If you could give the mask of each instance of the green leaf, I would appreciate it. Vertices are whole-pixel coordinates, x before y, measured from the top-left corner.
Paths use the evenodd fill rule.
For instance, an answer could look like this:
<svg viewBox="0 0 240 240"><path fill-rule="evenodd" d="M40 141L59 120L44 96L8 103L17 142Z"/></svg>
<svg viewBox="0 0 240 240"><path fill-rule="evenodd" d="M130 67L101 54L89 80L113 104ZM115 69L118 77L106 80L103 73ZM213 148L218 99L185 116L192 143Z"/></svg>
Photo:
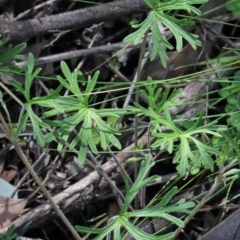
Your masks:
<svg viewBox="0 0 240 240"><path fill-rule="evenodd" d="M19 136L20 132L21 133L22 131L23 133L26 128L28 117L29 119L28 113L23 114L25 115L20 115L17 125L16 134L16 136Z"/></svg>
<svg viewBox="0 0 240 240"><path fill-rule="evenodd" d="M5 39L0 39L0 47L4 46L9 40L8 38L3 38Z"/></svg>
<svg viewBox="0 0 240 240"><path fill-rule="evenodd" d="M33 71L34 65L34 57L32 53L29 53L27 65L27 70L26 72L30 77Z"/></svg>
<svg viewBox="0 0 240 240"><path fill-rule="evenodd" d="M137 26L138 27L140 27L137 31L133 33L128 35L128 36L123 39L123 42L133 42L135 45L139 43L139 42L146 32L150 29L151 25L151 15L148 15L148 16L142 23Z"/></svg>
<svg viewBox="0 0 240 240"><path fill-rule="evenodd" d="M24 96L25 96L27 102L31 101L30 100L30 90L32 83L32 82L37 75L38 75L41 70L40 68L36 69L34 73L33 74L34 64L34 58L32 53L30 53L28 57L28 63L27 68L25 72L25 92Z"/></svg>
<svg viewBox="0 0 240 240"><path fill-rule="evenodd" d="M81 233L85 233L98 234L98 236L93 239L95 240L99 240L103 239L114 229L116 221L113 221L105 227L97 229L95 228L90 228L81 226L77 226L75 227L78 232Z"/></svg>
<svg viewBox="0 0 240 240"><path fill-rule="evenodd" d="M81 142L80 149L78 153L78 164L81 166L85 163L87 151L87 145L85 143Z"/></svg>
<svg viewBox="0 0 240 240"><path fill-rule="evenodd" d="M238 0L228 0L226 4L226 6L227 10L232 12L232 13L235 17L239 17L240 15L240 4Z"/></svg>
<svg viewBox="0 0 240 240"><path fill-rule="evenodd" d="M33 111L31 107L32 106L27 105L26 108L27 113L31 121L33 129L33 136L35 140L37 138L39 141L41 147L42 145L42 148L45 144L44 136L40 128L41 127L48 129L50 128L48 124L44 123L41 118L38 117Z"/></svg>
<svg viewBox="0 0 240 240"><path fill-rule="evenodd" d="M12 240L16 238L17 236L16 232L15 234L14 232L15 228L14 230L14 225L11 225L8 229L5 235L1 234L0 235L0 240Z"/></svg>
<svg viewBox="0 0 240 240"><path fill-rule="evenodd" d="M135 226L123 218L119 220L121 221L121 223L126 229L129 233L130 235L134 237L134 239L140 239L157 240L165 240L172 239L174 235L172 234L174 233L170 233L163 235L159 236L155 236L148 234L144 232L140 229Z"/></svg>
<svg viewBox="0 0 240 240"><path fill-rule="evenodd" d="M138 192L144 185L144 179L148 173L148 172L150 169L154 164L155 163L151 162L151 158L150 154L148 154L145 161L142 161L141 164L138 175L130 191L128 193L127 191L126 199L120 213L121 214L125 212L126 212L130 205L133 200ZM153 176L151 179L152 182L156 180L158 178L157 176ZM149 178L145 180L146 182L150 183L150 181L148 181Z"/></svg>
<svg viewBox="0 0 240 240"><path fill-rule="evenodd" d="M25 91L21 84L17 81L15 80L10 80L9 82L12 86L16 88L16 90L20 92L24 95L25 95Z"/></svg>
<svg viewBox="0 0 240 240"><path fill-rule="evenodd" d="M77 77L78 79L78 71L75 69L74 73L72 74L67 65L64 61L61 61L61 69L66 79L66 80L61 77L62 76L57 76L58 81L66 88L78 98L81 103L84 103L84 97L83 97L79 87Z"/></svg>
<svg viewBox="0 0 240 240"><path fill-rule="evenodd" d="M20 43L22 44L17 45L14 47L11 46L13 45L9 45L5 51L0 55L0 63L5 64L3 63L7 63L15 59L21 59L22 57L23 56L19 55L26 47L26 44L24 43ZM8 40L9 39L5 39L0 41L1 43L0 45L5 45L5 44Z"/></svg>
<svg viewBox="0 0 240 240"><path fill-rule="evenodd" d="M165 26L171 30L176 40L177 46L177 50L180 51L182 50L183 40L183 37L195 50L197 46L201 46L201 42L197 38L198 36L194 34L190 34L181 28L183 26L188 26L193 24L193 21L186 19L177 19L168 13L174 10L185 10L189 12L192 12L197 15L201 14L200 9L191 5L197 4L201 4L207 2L207 0L195 0L191 1L185 0L166 0L161 2L154 0L144 0L148 6L152 9L149 13L146 19L141 23L133 26L139 28L138 30L124 38L123 42L132 42L136 45L150 29L151 30L152 36L153 46L150 58L152 60L159 54L162 64L165 68L167 65L168 57L166 53L165 48L169 49L173 49L173 47L162 35L159 30L159 22L163 23Z"/></svg>
<svg viewBox="0 0 240 240"><path fill-rule="evenodd" d="M100 73L100 71L96 71L93 77L89 76L88 79L88 81L85 93L86 95L84 96L85 100L85 104L89 105L88 104L88 103L90 95L94 89L95 86L99 75Z"/></svg>

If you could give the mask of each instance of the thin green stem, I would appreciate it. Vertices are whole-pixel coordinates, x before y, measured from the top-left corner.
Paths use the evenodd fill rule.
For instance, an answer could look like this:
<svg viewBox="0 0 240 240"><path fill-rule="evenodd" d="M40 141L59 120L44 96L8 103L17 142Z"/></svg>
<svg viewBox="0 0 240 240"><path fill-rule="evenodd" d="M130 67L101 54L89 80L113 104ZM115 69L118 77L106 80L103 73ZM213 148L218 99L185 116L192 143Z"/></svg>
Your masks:
<svg viewBox="0 0 240 240"><path fill-rule="evenodd" d="M140 79L142 67L142 62L144 55L147 38L148 31L147 31L144 36L143 43L142 41L140 52L138 63L137 72L137 74L136 79L137 77L135 90L136 88L135 95L135 102L138 103L139 101L139 90L138 83ZM139 147L138 146L138 117L136 113L135 115L134 130L134 138L135 148ZM139 164L138 161L134 163L134 179L135 181L138 175ZM137 198L135 201L135 208L138 209L139 204ZM137 157L137 154L135 153L134 152L134 156Z"/></svg>
<svg viewBox="0 0 240 240"><path fill-rule="evenodd" d="M0 87L1 87L15 100L19 105L23 107L24 106L23 102L12 93L12 91L10 91L1 81L0 83Z"/></svg>

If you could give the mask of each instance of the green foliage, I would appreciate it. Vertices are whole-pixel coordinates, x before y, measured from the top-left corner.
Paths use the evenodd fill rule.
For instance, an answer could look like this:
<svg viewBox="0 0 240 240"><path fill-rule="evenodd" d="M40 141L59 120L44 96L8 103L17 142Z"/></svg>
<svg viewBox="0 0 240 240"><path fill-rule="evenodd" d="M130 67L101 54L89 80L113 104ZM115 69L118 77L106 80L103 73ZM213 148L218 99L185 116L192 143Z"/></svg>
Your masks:
<svg viewBox="0 0 240 240"><path fill-rule="evenodd" d="M116 148L121 149L121 145L119 141L115 136L121 134L102 119L112 117L119 118L121 114L127 113L125 110L117 109L95 109L90 106L90 98L92 95L98 78L99 72L96 72L93 77L88 77L86 88L84 94L80 89L78 83L78 73L76 69L72 74L65 62L61 62L61 69L65 78L58 76L56 77L60 84L58 88L54 90L47 96L30 98L30 89L34 79L39 73L42 70L39 68L34 71L34 63L32 54L30 54L28 60L28 65L25 72L25 89L15 80L11 81L11 84L20 92L24 95L26 101L25 108L25 112L20 118L16 134L18 134L25 129L27 123L29 119L33 127L34 137L38 139L42 147L47 142L49 142L55 139L59 141L58 148L60 152L67 141L72 131L80 124L82 125L80 130L76 137L72 140L69 146L70 150L76 147L77 144L80 143L80 149L78 154L79 164L84 164L88 146L94 154L98 154L98 150L96 144L99 142L92 136L97 134L100 139L100 145L102 149L106 150L109 143L113 144ZM43 115L40 117L35 114L33 108L35 104L45 108ZM59 94L63 87L68 90L73 95L65 97ZM60 114L66 114L63 120L49 120L54 116L56 116ZM44 128L50 132L47 134L43 134L39 128ZM50 131L54 127L55 131Z"/></svg>
<svg viewBox="0 0 240 240"><path fill-rule="evenodd" d="M135 28L139 28L138 30L127 36L124 40L126 42L132 42L136 44L142 39L145 34L151 31L152 35L153 47L150 58L152 61L158 53L162 63L165 68L167 65L168 57L165 50L164 51L165 47L170 50L174 48L172 44L167 40L163 37L159 29L159 22L171 30L176 40L176 47L177 51L181 51L183 46L183 39L185 39L195 50L197 46L201 46L201 41L197 40L198 36L194 34L189 33L182 29L182 27L192 25L193 21L186 19L178 19L169 14L172 10L185 10L189 12L192 12L197 15L201 14L200 10L192 5L197 4L201 4L207 2L207 0L166 0L162 1L156 0L144 0L151 10L146 19L142 23L134 25Z"/></svg>
<svg viewBox="0 0 240 240"><path fill-rule="evenodd" d="M240 86L240 71L236 71L233 77L233 81L231 83L230 81L222 83L223 88L218 91L220 96L224 99L226 98L227 102L227 106L225 108L225 112L229 114L228 123L230 125L234 127L239 131L240 131L240 123L239 118L240 120L240 92L239 94Z"/></svg>
<svg viewBox="0 0 240 240"><path fill-rule="evenodd" d="M153 135L157 138L155 142L152 146L154 148L160 147L161 150L166 147L169 153L172 153L174 144L176 141L176 148L173 163L178 164L177 169L180 175L183 176L189 171L191 172L202 167L209 169L213 172L214 162L212 156L218 156L222 153L213 147L215 146L211 146L207 143L203 143L202 139L198 139L203 135L210 135L220 137L222 136L217 131L223 131L227 129L223 126L219 126L215 123L208 124L203 126L199 126L198 123L201 119L201 115L198 120L192 127L185 131L183 131L175 125L172 120L170 115L166 108L165 112L168 123L172 130L171 132L160 132Z"/></svg>
<svg viewBox="0 0 240 240"><path fill-rule="evenodd" d="M118 216L113 217L112 220L106 227L98 229L84 227L80 226L76 226L76 231L83 233L88 233L97 234L99 235L93 239L98 240L103 239L113 231L113 239L117 240L123 239L121 232L123 228L131 235L136 239L144 239L159 240L170 239L173 237L173 233L169 233L164 235L158 236L153 236L146 233L141 230L134 225L131 221L132 219L145 217L162 218L166 219L180 227L184 227L184 224L182 220L173 216L169 213L177 212L190 213L190 209L195 206L194 202L190 202L183 199L173 204L168 204L177 192L177 187L172 188L162 199L160 202L153 206L147 207L145 209L129 212L128 210L132 202L141 188L157 180L159 176L153 176L146 178L149 171L154 164L151 160L151 156L149 154L146 159L141 162L139 173L134 183L131 188L127 177L123 175L124 180L127 194L125 199L124 204Z"/></svg>
<svg viewBox="0 0 240 240"><path fill-rule="evenodd" d="M0 73L10 74L14 71L15 72L21 72L21 69L14 66L11 66L8 64L10 61L22 59L22 55L19 54L26 48L26 44L24 43L19 44L13 47L11 44L7 46L4 46L7 44L8 40L7 38L3 38L5 39L0 39L0 47L2 50L0 56Z"/></svg>
<svg viewBox="0 0 240 240"><path fill-rule="evenodd" d="M119 130L114 128L117 121L123 114L128 114L149 117L150 138L155 138L151 148L167 152L173 155L173 163L177 165L177 171L183 177L189 172L193 174L197 172L202 168L214 170L214 164L221 165L239 155L239 144L240 134L234 133L240 130L239 118L240 96L239 91L240 71L235 73L233 83L225 83L219 93L222 98L226 98L228 105L225 110L229 114L228 123L234 128L230 130L214 121L204 125L203 114L196 121L190 120L182 124L175 121L170 114L169 108L180 105L179 100L181 89L172 90L159 88L156 83L149 77L145 83L145 87L140 91L148 103L147 107L137 103L125 109L108 108L100 109L97 105L93 105L93 98L96 93L96 88L99 72L89 77L82 85L84 89L80 89L79 78L84 78L78 70L71 72L66 63L62 61L61 66L62 76L55 77L60 87L51 90L49 95L37 97L31 97L31 88L41 69L34 67L34 59L31 53L28 58L28 63L25 69L25 81L24 86L12 79L11 84L25 97L25 104L15 131L16 137L24 130L29 121L33 127L34 137L38 139L42 147L55 139L58 143L57 150L62 151L64 145L68 144L70 150L77 149L79 164L84 164L88 149L95 154L99 154L99 148L106 150L110 143L120 150L121 145L117 137L121 134ZM170 214L175 212L190 213L190 209L194 207L194 203L182 199L176 203L169 203L178 192L178 187L174 187L154 205L148 206L144 209L129 212L131 204L138 193L145 186L158 180L158 176L147 177L150 170L154 165L149 154L144 160L138 156L130 157L127 162L141 161L139 173L131 187L127 177L123 174L126 190L126 196L119 215L112 218L107 226L99 229L76 226L77 232L98 234L95 239L103 239L107 236L113 235L113 239L123 239L126 233L137 239L172 239L173 233L160 236L153 236L146 233L133 224L134 220L144 218L163 218L168 220L179 227L184 227L184 221ZM159 55L163 66L166 67L168 59L165 48L174 49L173 45L163 37L159 29L160 22L171 31L176 41L176 50L181 52L184 39L195 49L201 45L197 35L186 32L183 27L192 25L193 21L182 18L178 19L170 13L174 10L184 10L200 16L200 10L192 5L205 3L207 0L144 0L151 10L145 20L141 23L132 23L138 30L126 37L123 41L138 43L150 31L152 35L153 47L151 54L151 60ZM20 59L20 54L26 45L20 44L12 48L10 44L0 56L0 73L9 73L17 68L7 65L8 61ZM229 0L226 6L235 16L239 16L239 5L238 1ZM240 170L235 168L224 173L223 177L227 179L237 179ZM0 239L9 240L14 239L16 235L10 226L6 236L0 235ZM11 122L7 109L0 94L0 102L7 115L9 123ZM41 106L42 114L38 115L34 112L35 105ZM69 96L61 96L62 90L68 89ZM0 43L0 48L6 45L7 39L2 39ZM69 137L74 130L79 130L73 139ZM134 150L143 150L143 145L139 144ZM61 115L60 120L54 120ZM42 129L46 130L43 134Z"/></svg>
<svg viewBox="0 0 240 240"><path fill-rule="evenodd" d="M14 227L12 224L8 229L6 234L5 235L1 234L0 235L0 240L12 240L16 238L17 234L15 233L14 232Z"/></svg>
<svg viewBox="0 0 240 240"><path fill-rule="evenodd" d="M25 109L26 113L20 116L16 132L16 136L18 136L21 132L25 130L27 122L28 122L29 118L33 126L34 138L38 138L39 141L41 146L44 146L45 142L44 140L44 136L40 129L42 127L50 130L50 126L44 122L41 118L34 113L33 106L36 102L35 99L31 99L30 94L30 88L34 79L37 77L41 70L42 69L38 68L34 71L33 72L34 66L34 59L32 54L29 54L28 63L27 67L25 69L25 88L23 88L21 84L17 81L15 80L11 80L10 82L16 89L18 91L24 96L26 101L25 105Z"/></svg>
<svg viewBox="0 0 240 240"><path fill-rule="evenodd" d="M240 4L239 0L228 0L226 3L226 7L229 12L230 10L235 17L240 17Z"/></svg>
<svg viewBox="0 0 240 240"><path fill-rule="evenodd" d="M202 126L198 126L202 118L202 114L199 118L190 128L184 131L174 123L169 112L169 107L178 105L177 100L181 93L181 90L173 90L171 94L169 89L167 89L162 93L163 95L161 100L158 104L157 99L162 89L160 88L157 89L156 85L149 77L146 86L147 91L142 90L142 94L147 98L149 104L148 108L143 107L137 103L134 102L135 108L129 108L138 114L138 116L144 115L149 117L151 126L151 135L155 137L155 141L151 146L156 149L159 148L162 150L166 149L171 155L175 146L175 155L173 161L173 163L177 164L177 169L180 175L183 176L190 171L194 172L201 167L207 168L213 170L214 162L212 156L217 156L221 154L215 147L209 146L208 143L204 144L202 140L198 139L203 135L210 135L218 137L222 137L218 132L226 130L226 127L218 125L214 122ZM169 128L166 132L162 132L161 126Z"/></svg>

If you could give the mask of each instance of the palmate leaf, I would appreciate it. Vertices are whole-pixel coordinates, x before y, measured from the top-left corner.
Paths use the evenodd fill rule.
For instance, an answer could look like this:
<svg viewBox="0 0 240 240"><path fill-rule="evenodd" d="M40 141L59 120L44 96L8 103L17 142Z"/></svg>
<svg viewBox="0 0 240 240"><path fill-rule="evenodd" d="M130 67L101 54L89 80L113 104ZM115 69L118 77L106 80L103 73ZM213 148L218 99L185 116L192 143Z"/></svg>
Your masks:
<svg viewBox="0 0 240 240"><path fill-rule="evenodd" d="M203 112L199 117L198 120L194 123L192 127L185 131L183 131L174 124L166 104L164 107L165 114L168 125L172 131L163 133L164 132L153 132L153 136L155 136L156 140L152 147L154 148L167 149L169 153L172 153L174 145L177 149L172 163L178 164L177 168L180 175L183 176L189 171L194 168L198 168L203 167L209 169L213 171L213 167L214 163L212 156L217 156L221 153L217 149L207 145L198 139L199 135L205 134L214 136L220 138L222 135L218 132L222 132L226 130L226 126L218 125L216 121L214 121L208 124L203 126L199 126L201 122ZM177 142L177 145L174 143Z"/></svg>
<svg viewBox="0 0 240 240"><path fill-rule="evenodd" d="M51 104L51 106L55 106L53 105L56 104L56 106L60 106L60 108L64 110L64 113L67 113L79 111L79 109L81 109L85 107L79 103L78 99L73 97L63 96L65 97L59 96L54 98L54 104ZM43 117L50 117L58 115L60 113L58 108L53 108L55 109L45 111L43 114ZM46 106L44 101L43 100L43 104L40 100L40 105Z"/></svg>
<svg viewBox="0 0 240 240"><path fill-rule="evenodd" d="M156 54L159 52L159 54L165 54L166 56L166 58L168 58L165 52L165 51L161 50L164 49L166 47L171 50L173 49L173 46L166 40L165 39L162 35L159 29L159 23L158 23L160 19L157 20L156 17L156 12L152 11L149 14L151 18L151 26L150 28L152 33L153 47L150 59L152 60L154 59ZM161 53L162 52L164 53Z"/></svg>
<svg viewBox="0 0 240 240"><path fill-rule="evenodd" d="M67 118L62 121L62 126L58 127L56 132L60 134L61 138L58 146L58 150L60 151L65 143L66 143L69 137L71 132L75 129L77 125L83 121L84 121L85 116L87 113L87 108L84 108L74 113ZM75 139L69 144L71 145L69 147L71 151L76 145L79 141L77 141ZM81 130L77 136L79 136L79 139L82 139Z"/></svg>
<svg viewBox="0 0 240 240"><path fill-rule="evenodd" d="M88 147L88 145L82 141L80 146L80 150L78 152L78 157L77 155L78 159L78 163L80 166L84 164L85 163Z"/></svg>
<svg viewBox="0 0 240 240"><path fill-rule="evenodd" d="M24 95L28 104L30 103L30 89L33 81L37 76L40 73L41 69L42 68L37 68L33 73L34 65L34 58L32 53L30 53L28 57L28 64L25 73L25 93Z"/></svg>
<svg viewBox="0 0 240 240"><path fill-rule="evenodd" d="M45 142L45 138L41 130L41 128L50 129L50 126L44 120L44 118L42 118L35 114L32 107L33 104L37 104L38 102L31 99L30 98L30 89L33 81L38 75L41 70L40 68L34 70L34 58L32 54L30 53L28 57L28 64L26 68L25 69L25 84L24 88L18 83L15 81L11 81L11 83L16 89L22 93L26 100L26 103L21 113L19 122L18 123L16 133L17 135L21 133L26 127L28 121L29 119L31 123L33 128L33 137L38 139L41 146L44 146ZM20 47L16 49L14 49L15 53L20 52L18 51L22 50L23 46ZM25 115L24 113L25 110Z"/></svg>
<svg viewBox="0 0 240 240"><path fill-rule="evenodd" d="M88 148L95 154L98 154L97 143L93 136L97 133L100 139L100 145L102 149L106 150L109 143L113 144L116 148L121 149L121 145L118 139L113 135L119 135L120 133L113 128L101 118L106 117L114 117L119 118L121 114L126 113L126 110L112 109L96 109L89 107L89 98L96 84L99 72L96 72L93 77L89 76L86 88L85 93L81 92L78 85L77 72L71 73L66 63L62 61L61 63L61 67L63 74L66 79L60 76L56 76L61 85L69 90L74 95L66 97L58 96L60 87L47 97L35 98L31 102L52 109L44 112L43 117L51 117L60 113L64 113L68 115L61 122L57 121L46 121L51 126L57 129L53 132L45 135L45 141L49 141L55 139L57 139L59 143L57 148L60 152L68 140L71 133L79 124L82 124L78 133L69 145L69 149L72 150L78 145L79 150L78 155L79 164L84 164Z"/></svg>
<svg viewBox="0 0 240 240"><path fill-rule="evenodd" d="M106 150L108 145L110 143L119 149L121 149L121 145L119 141L114 135L120 135L120 132L116 130L107 124L97 113L98 112L104 116L115 116L119 117L120 115L115 113L118 111L103 111L97 110L83 106L77 105L81 108L76 113L76 111L72 113L66 118L60 121L53 121L55 122L48 121L48 124L57 129L51 133L50 133L45 136L45 141L50 141L58 138L58 151L61 151L63 147L66 143L72 131L82 122L82 125L78 133L68 146L70 150L74 149L78 144L80 145L79 149L78 160L79 164L84 164L88 148L95 154L98 154L98 151L95 140L93 136L98 134L100 138L100 145L102 149Z"/></svg>
<svg viewBox="0 0 240 240"><path fill-rule="evenodd" d="M76 68L72 74L71 72L67 65L64 61L61 61L61 69L66 79L64 79L60 76L57 76L58 81L73 94L74 94L75 97L79 99L80 103L86 106L90 105L89 104L89 98L95 86L100 72L98 71L95 72L94 76L88 76L88 79L86 88L85 93L82 93L79 87L78 82L78 70L77 72Z"/></svg>
<svg viewBox="0 0 240 240"><path fill-rule="evenodd" d="M209 130L208 128L212 127L206 125L200 129L194 130L189 130L184 132L175 130L177 130L176 126L171 129L175 131L162 133L157 133L153 134L156 138L155 143L151 146L154 148L167 149L169 153L172 153L175 141L178 141L178 144L175 146L177 150L174 157L173 162L178 165L177 168L180 175L183 176L189 171L193 168L198 168L203 167L208 169L213 170L214 162L212 158L212 155L216 156L220 154L218 150L212 147L208 146L204 144L196 138L197 134L209 134L214 135L220 137L220 134ZM168 118L168 123L172 126L173 124Z"/></svg>
<svg viewBox="0 0 240 240"><path fill-rule="evenodd" d="M183 176L193 167L198 167L196 168L202 167L207 168L213 171L213 166L214 162L211 155L218 155L221 153L215 149L204 144L191 135L184 133L179 134L175 133L161 133L157 134L156 133L157 139L154 144L154 148L158 147L162 148L166 147L170 154L173 149L174 144L173 144L175 140L179 140L178 149L173 160L173 163L178 164L177 168L181 176ZM191 145L194 143L195 147Z"/></svg>
<svg viewBox="0 0 240 240"><path fill-rule="evenodd" d="M13 232L15 231L14 225L10 225L12 226L8 227L8 229L6 233L7 234L0 234L0 240L12 240L16 238L17 237L17 233Z"/></svg>
<svg viewBox="0 0 240 240"><path fill-rule="evenodd" d="M192 166L199 167L201 166L200 162L197 158L193 153L186 138L180 138L181 140L178 151L175 154L173 161L173 163L177 164L177 169L180 175L183 176L190 170ZM191 165L189 160L192 160L193 164L192 162Z"/></svg>
<svg viewBox="0 0 240 240"><path fill-rule="evenodd" d="M153 81L151 77L148 77L147 80L147 82L145 86L146 90L141 90L141 92L148 101L148 104L150 108L155 109L158 100L161 92L162 92L162 88L159 88L156 83L157 82Z"/></svg>
<svg viewBox="0 0 240 240"><path fill-rule="evenodd" d="M165 26L171 30L176 40L177 46L177 51L181 51L183 44L183 37L195 50L197 46L201 46L201 42L197 39L198 35L188 33L181 28L181 26L188 26L193 24L193 21L185 19L177 19L169 15L169 11L174 10L184 10L195 13L197 15L201 14L200 9L191 5L197 4L201 4L207 2L207 0L195 0L191 1L183 0L167 0L159 2L158 0L144 0L148 6L152 9L149 13L146 19L140 24L133 26L139 28L139 29L126 37L123 41L126 42L132 42L136 45L150 29L152 33L153 48L149 59L153 60L157 54L159 54L162 64L165 68L167 65L168 57L166 53L165 48L169 49L173 49L173 47L162 35L159 30L159 22L162 22Z"/></svg>
<svg viewBox="0 0 240 240"><path fill-rule="evenodd" d="M25 71L25 88L24 88L15 80L10 80L10 84L16 88L17 90L23 94L25 98L27 103L30 104L30 90L32 83L33 80L37 77L41 70L41 68L37 68L33 73L34 65L34 59L32 54L30 53L28 57L28 63L27 67Z"/></svg>
<svg viewBox="0 0 240 240"><path fill-rule="evenodd" d="M98 70L93 77L89 76L85 93L82 93L78 85L78 75L76 69L72 74L65 62L61 61L61 67L63 74L66 79L60 76L56 76L61 86L54 90L47 96L36 97L30 100L30 89L33 81L39 73L41 69L34 70L34 59L32 54L29 54L27 67L25 73L26 77L25 88L15 81L12 81L12 85L23 94L26 99L26 113L22 114L22 118L19 122L21 126L18 125L17 132L18 133L25 129L28 120L31 121L33 128L34 138L38 138L41 146L50 141L57 140L59 144L58 144L57 148L60 152L67 142L72 131L80 124L82 124L80 131L77 135L71 142L69 146L70 150L76 147L79 142L80 148L78 156L80 165L84 163L88 147L94 154L98 154L98 150L93 135L94 129L99 135L101 148L106 150L109 143L113 144L116 148L121 149L121 145L119 141L115 136L121 134L102 119L103 118L114 117L119 118L121 113L122 114L126 113L126 110L112 109L96 109L89 107L89 97L95 87L99 74ZM34 112L32 106L35 104L47 109L40 118ZM72 92L72 96L63 97L59 95L61 90L64 87ZM60 121L56 120L54 121L47 118L52 117L62 113L66 114L66 117ZM44 128L50 131L51 127L56 129L54 131L43 135L40 128Z"/></svg>

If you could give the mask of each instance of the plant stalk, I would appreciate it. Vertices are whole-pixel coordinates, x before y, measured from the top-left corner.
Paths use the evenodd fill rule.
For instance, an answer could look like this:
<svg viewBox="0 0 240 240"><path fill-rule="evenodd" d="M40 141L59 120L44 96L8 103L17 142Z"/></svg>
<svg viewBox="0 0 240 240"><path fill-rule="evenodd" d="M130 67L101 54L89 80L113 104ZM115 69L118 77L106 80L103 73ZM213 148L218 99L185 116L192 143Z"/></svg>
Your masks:
<svg viewBox="0 0 240 240"><path fill-rule="evenodd" d="M60 209L58 205L56 204L47 190L37 175L28 161L25 155L22 151L16 139L11 139L11 141L14 146L16 151L23 162L35 181L38 185L41 190L52 206L53 208L66 226L72 234L73 235L75 239L80 240L82 239L68 220Z"/></svg>
<svg viewBox="0 0 240 240"><path fill-rule="evenodd" d="M4 126L2 129L5 133L8 138L13 145L18 155L23 162L35 181L38 185L44 195L50 203L55 211L72 234L76 240L82 240L82 239L68 220L60 209L58 205L56 204L47 190L41 181L32 167L29 162L19 145L15 136L11 129L9 129L9 128L3 117L1 113L0 114L0 119Z"/></svg>

